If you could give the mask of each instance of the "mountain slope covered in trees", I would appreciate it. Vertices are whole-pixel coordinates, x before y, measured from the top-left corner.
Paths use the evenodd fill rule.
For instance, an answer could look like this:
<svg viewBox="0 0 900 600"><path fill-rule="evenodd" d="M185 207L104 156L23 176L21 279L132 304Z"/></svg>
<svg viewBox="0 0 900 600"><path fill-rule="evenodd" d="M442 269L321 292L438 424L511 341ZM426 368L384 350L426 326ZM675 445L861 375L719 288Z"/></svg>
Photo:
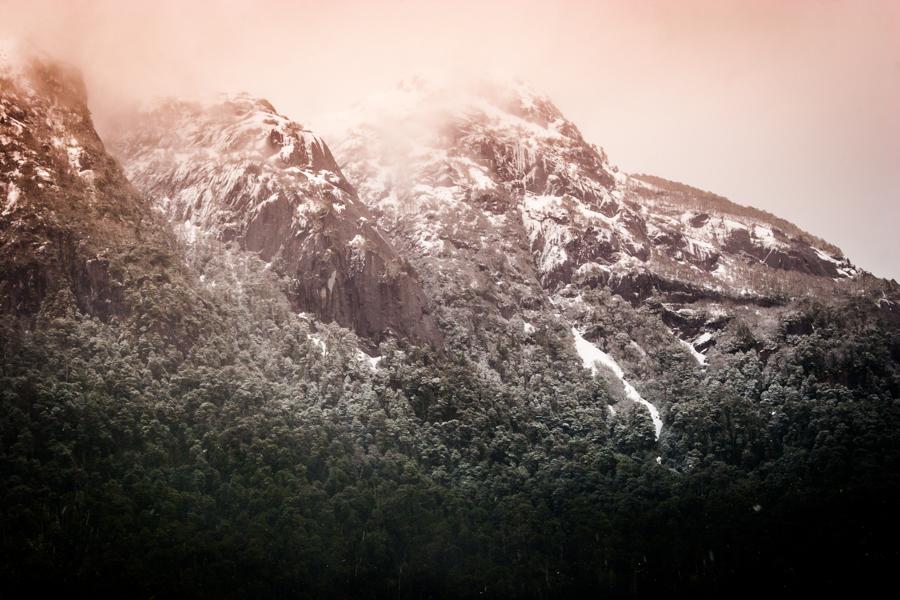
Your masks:
<svg viewBox="0 0 900 600"><path fill-rule="evenodd" d="M2 94L2 320L0 331L0 594L11 597L46 592L116 597L553 598L608 595L861 592L889 581L896 561L900 491L900 318L897 287L854 268L836 248L772 216L666 180L620 174L547 99L514 85L448 92L407 85L383 108L366 110L336 142L330 197L283 180L299 175L254 154L275 122L252 128L250 149L230 162L182 145L181 130L143 120L114 148L143 194L135 191L93 131L79 78L47 59L22 63L5 58ZM293 278L304 273L283 248L251 233L260 211L242 206L266 173L296 207L330 205L341 197L372 222L363 229L418 276L419 295L434 317L435 336L363 330L336 314L298 306ZM204 135L218 137L269 106L245 97L206 116ZM191 190L219 190L221 170L240 165L232 193L187 202ZM85 264L105 259L106 288L95 282ZM40 251L61 234L77 252ZM204 228L204 235L184 236L186 221ZM662 419L659 431L638 395ZM288 235L302 244L307 230ZM106 289L123 290L107 303Z"/></svg>

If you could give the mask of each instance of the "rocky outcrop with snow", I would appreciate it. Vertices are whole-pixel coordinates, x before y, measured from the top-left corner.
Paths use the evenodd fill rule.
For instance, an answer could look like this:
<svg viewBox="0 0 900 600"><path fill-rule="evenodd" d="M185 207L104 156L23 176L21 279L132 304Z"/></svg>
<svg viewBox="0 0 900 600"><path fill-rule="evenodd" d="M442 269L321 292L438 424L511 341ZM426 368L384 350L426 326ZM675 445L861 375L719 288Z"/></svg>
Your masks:
<svg viewBox="0 0 900 600"><path fill-rule="evenodd" d="M837 249L766 213L740 206L693 188L645 176L626 176L611 164L603 150L588 143L550 100L517 83L506 85L482 84L450 87L416 81L374 98L331 122L329 129L344 169L359 188L361 198L393 229L401 229L412 251L431 256L448 256L463 245L500 244L508 257L520 241L528 246L533 267L544 289L555 290L569 284L607 286L635 304L658 292L697 292L737 297L764 296L780 291L775 281L792 274L833 279L851 279L859 273ZM517 234L523 238L511 242L507 236ZM505 239L495 239L493 233L501 231Z"/></svg>
<svg viewBox="0 0 900 600"><path fill-rule="evenodd" d="M0 285L0 309L22 316L38 314L47 298L63 297L72 300L81 312L105 317L126 312L127 269L145 267L150 274L156 267L149 264L149 252L135 250L153 248L158 266L166 263L169 257L164 223L155 221L149 209L129 183L117 162L108 154L93 125L83 81L76 69L51 59L22 43L6 42L0 45L0 265L3 275ZM132 254L126 263L121 260L124 254Z"/></svg>
<svg viewBox="0 0 900 600"><path fill-rule="evenodd" d="M648 176L630 176L620 172L601 149L589 143L550 100L519 83L452 85L414 79L321 122L342 169L391 241L416 267L428 292L441 307L442 319L491 351L493 331L520 329L511 324L541 319L568 328L562 300L590 288L605 288L646 312L636 318L653 319L692 368L706 368L721 330L737 315L758 318L760 307L786 302L789 297L810 292L812 285L837 286L862 274L835 247L774 216L680 184ZM635 402L653 404L639 395L610 354L605 362ZM580 317L570 321L595 332L594 323ZM654 415L658 435L661 421Z"/></svg>
<svg viewBox="0 0 900 600"><path fill-rule="evenodd" d="M624 371L614 358L586 339L576 328L572 327L571 331L575 341L575 350L582 360L584 368L590 370L595 375L602 369L608 371L622 384L625 396L629 400L641 405L647 409L654 424L655 435L658 440L663 426L663 422L656 406L642 397L630 382L626 379Z"/></svg>
<svg viewBox="0 0 900 600"><path fill-rule="evenodd" d="M864 276L836 248L771 215L683 185L648 176L625 176L546 98L517 83L440 86L417 80L371 100L327 124L337 160L322 137L280 114L267 101L242 94L209 102L165 101L127 123L113 147L125 170L108 154L92 126L80 77L68 67L0 48L0 257L3 310L17 314L37 314L57 292L70 293L80 310L103 318L127 312L128 269L138 282L155 278L165 286L181 261L168 230L181 236L189 253L203 237L234 245L225 258L257 256L280 277L294 309L351 328L368 340L352 354L375 375L383 370L372 344L395 335L423 345L451 347L478 365L478 377L534 379L534 366L569 361L570 371L553 370L552 377L585 378L576 360L593 374L609 374L610 395L648 410L658 439L663 428L660 411L674 422L672 405L655 381L673 364L700 378L714 372L723 352L755 348L764 362L790 328L757 337L725 331L733 320L778 330L796 290L812 284L838 285ZM336 351L335 343L311 332L308 341L326 357ZM500 368L511 348L523 358L520 370ZM882 292L878 308L892 311L897 304ZM232 278L240 294L244 281ZM537 395L527 401L553 402ZM611 405L609 420L620 419Z"/></svg>
<svg viewBox="0 0 900 600"><path fill-rule="evenodd" d="M373 226L372 216L342 173L322 139L280 114L267 101L242 95L209 102L165 101L128 123L114 147L132 181L189 241L199 235L234 243L258 256L287 279L289 295L296 309L354 329L359 335L378 341L391 331L419 342L440 345L440 337L429 314L417 274Z"/></svg>

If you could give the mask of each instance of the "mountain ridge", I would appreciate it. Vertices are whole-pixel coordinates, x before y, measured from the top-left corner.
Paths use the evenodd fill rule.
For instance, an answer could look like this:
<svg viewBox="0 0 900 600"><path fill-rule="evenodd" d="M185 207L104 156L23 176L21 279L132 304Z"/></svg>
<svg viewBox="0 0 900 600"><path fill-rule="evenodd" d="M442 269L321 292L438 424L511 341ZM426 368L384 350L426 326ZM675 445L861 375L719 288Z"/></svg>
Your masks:
<svg viewBox="0 0 900 600"><path fill-rule="evenodd" d="M4 206L0 218L0 259L6 268L3 283L3 309L8 313L32 320L52 304L55 310L77 310L103 318L131 318L150 280L180 286L184 279L170 233L128 181L120 166L109 154L93 127L85 86L77 69L38 53L26 45L8 42L0 66L0 188Z"/></svg>
<svg viewBox="0 0 900 600"><path fill-rule="evenodd" d="M376 105L367 124L365 116L357 118L359 125L344 125L344 134L362 137L356 141L335 135L338 153L363 195L373 207L396 201L387 190L384 178L388 177L394 148L383 149L354 161L353 154L362 145L377 148L372 132L388 131L411 147L427 149L422 156L406 156L405 170L417 159L427 171L426 161L433 161L432 172L411 176L411 181L421 182L429 176L445 194L455 189L482 198L491 198L491 191L519 197L498 201L524 203L523 215L545 277L569 280L576 269L586 264L569 264L568 253L583 254L583 261L609 265L629 256L646 265L655 244L647 238L645 216L640 215L641 194L654 194L650 183L621 174L600 149L585 142L573 124L565 119L551 101L524 88L490 88L457 94L463 99L445 100L455 93L419 86L386 96L396 106L386 110ZM710 240L690 238L681 231L672 231L667 222L650 222L667 254L713 271L720 260L726 261L734 254L749 256L766 251L759 261L775 268L844 277L855 271L836 247L809 235L782 219L754 209L742 208L719 197L719 211L770 222L779 231L761 230L764 241L752 230L749 236L726 230L727 239L708 248ZM584 246L586 229L601 219L622 219L622 226L595 226L598 244L591 248ZM560 226L544 232L543 221L579 220L579 213L593 220L572 231ZM580 173L547 172L547 164L578 165ZM442 181L434 168L456 169L458 174ZM666 190L671 201L686 192L671 185ZM639 210L619 209L627 194ZM567 208L559 203L571 196L577 203ZM400 122L418 124L411 126L390 128ZM805 246L791 245L790 234ZM411 188L402 192L407 197L418 192ZM577 238L581 247L565 247ZM398 113L386 118L378 111ZM493 173L481 169L483 161ZM834 266L843 264L846 274ZM814 248L817 242L826 248Z"/></svg>
<svg viewBox="0 0 900 600"><path fill-rule="evenodd" d="M169 100L133 119L133 129L113 144L130 177L164 215L189 239L199 232L254 253L289 280L287 294L296 308L328 321L334 320L377 342L391 329L414 340L440 346L440 338L431 320L416 274L372 225L368 209L358 201L354 187L345 179L325 143L308 130L278 114L268 101L238 94L206 105Z"/></svg>
<svg viewBox="0 0 900 600"><path fill-rule="evenodd" d="M545 97L500 86L443 92L415 82L388 99L389 121L363 123L331 147L263 100L243 95L201 105L174 100L128 122L108 151L92 125L82 86L46 66L27 74L33 89L0 79L0 427L0 595L92 594L99 597L558 598L771 593L773 587L804 594L890 585L900 522L900 289L856 268L837 252L760 214L663 180L641 181L618 170Z"/></svg>

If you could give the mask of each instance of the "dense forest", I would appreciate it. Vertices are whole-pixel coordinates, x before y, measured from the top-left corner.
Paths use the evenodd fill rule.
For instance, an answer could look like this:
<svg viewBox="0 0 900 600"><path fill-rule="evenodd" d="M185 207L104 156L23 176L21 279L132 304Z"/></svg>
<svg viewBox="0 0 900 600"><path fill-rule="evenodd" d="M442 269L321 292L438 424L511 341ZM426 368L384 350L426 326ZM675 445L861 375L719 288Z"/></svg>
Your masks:
<svg viewBox="0 0 900 600"><path fill-rule="evenodd" d="M360 354L354 334L291 312L274 277L249 255L214 248L194 254L204 284L195 291L157 275L135 289L130 314L104 321L82 314L64 290L46 305L32 328L8 319L2 325L0 440L0 586L4 597L78 591L102 597L491 597L542 598L663 593L852 592L889 581L898 559L900 480L900 332L896 316L865 297L803 302L781 319L776 352L760 349L751 324L735 318L720 337L716 362L698 369L673 344L652 344L653 325L619 299L596 289L594 324L629 330L630 339L645 339L658 368L642 372L643 390L658 390L666 426L657 443L648 414L639 407L612 421L610 384L581 367L562 328L549 318L529 337L514 320L482 326L476 343L463 328L449 334L446 351L437 352L390 341L381 344L377 367Z"/></svg>

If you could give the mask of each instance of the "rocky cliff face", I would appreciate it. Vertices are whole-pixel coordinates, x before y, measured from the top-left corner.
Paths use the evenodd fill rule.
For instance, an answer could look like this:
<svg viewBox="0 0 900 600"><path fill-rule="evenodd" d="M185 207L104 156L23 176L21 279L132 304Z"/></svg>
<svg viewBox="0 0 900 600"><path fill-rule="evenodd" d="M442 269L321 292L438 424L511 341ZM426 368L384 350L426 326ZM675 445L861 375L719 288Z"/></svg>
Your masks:
<svg viewBox="0 0 900 600"><path fill-rule="evenodd" d="M209 103L166 101L130 123L114 147L132 181L189 241L200 235L238 244L240 248L257 254L270 268L287 278L289 297L297 310L316 314L321 319L350 327L362 336L378 342L391 331L419 343L440 344L440 335L432 320L416 273L375 228L373 218L339 169L325 143L319 137L276 112L269 102L243 95Z"/></svg>
<svg viewBox="0 0 900 600"><path fill-rule="evenodd" d="M548 99L518 83L446 86L416 79L321 122L341 167L390 238L422 275L428 293L439 301L439 321L445 330L457 330L456 343L483 346L487 362L505 337L533 342L573 330L628 364L632 371L650 372L659 366L636 348L672 343L684 349L686 362L704 368L721 332L735 319L752 323L776 322L794 299L821 290L834 294L866 276L849 262L838 249L765 212L738 205L712 194L655 177L623 174L611 163L603 150L590 144ZM757 346L771 345L772 331L760 325ZM617 313L621 331L598 327ZM607 292L626 300L630 309L608 299ZM630 339L616 341L624 329L632 332ZM545 344L541 351L556 352Z"/></svg>
<svg viewBox="0 0 900 600"><path fill-rule="evenodd" d="M105 318L129 311L127 293L139 279L151 277L172 260L163 222L153 217L149 209L128 182L117 162L107 153L92 124L84 84L75 69L48 59L20 44L6 42L0 50L0 252L3 275L0 292L3 310L24 317L33 316L59 299L74 303L78 310Z"/></svg>
<svg viewBox="0 0 900 600"><path fill-rule="evenodd" d="M741 276L754 267L804 275L845 279L859 273L836 248L767 213L737 205L705 192L650 176L627 176L614 167L602 150L587 143L573 124L549 100L518 84L503 86L481 85L453 91L416 81L371 102L336 122L334 138L338 156L365 202L388 220L416 221L417 245L428 254L440 254L442 241L456 240L447 227L457 228L456 220L447 221L446 214L462 207L495 223L516 222L526 236L542 286L552 291L585 279L615 282L630 278L636 284L622 293L628 300L640 301L654 293L652 286L687 284L713 292L735 295L764 295L771 292Z"/></svg>
<svg viewBox="0 0 900 600"><path fill-rule="evenodd" d="M80 79L58 64L7 61L2 100L2 160L4 295L7 310L36 313L56 291L70 291L80 309L105 317L127 311L129 281L170 276L175 259L164 232L164 220L192 247L199 238L214 239L255 255L282 278L292 308L347 327L374 343L397 334L419 344L470 352L488 366L510 343L523 344L536 353L587 350L618 365L612 372L639 395L641 375L659 367L643 348L665 345L683 348L684 361L704 369L722 331L738 318L766 324L750 344L762 351L771 347L774 328L796 298L817 289L832 293L865 277L836 248L771 215L683 185L650 176L623 174L547 99L518 84L441 87L418 80L371 100L327 125L340 165L322 138L276 112L268 102L244 95L206 103L167 101L131 121L112 146L125 165L125 173L105 151L91 124ZM133 191L126 174L145 197Z"/></svg>
<svg viewBox="0 0 900 600"><path fill-rule="evenodd" d="M566 288L605 286L636 306L655 295L665 300L727 299L758 302L796 291L790 282L811 277L825 285L837 280L851 280L860 273L836 248L771 215L683 185L648 176L627 176L612 165L603 150L586 142L575 125L566 119L550 100L517 83L448 88L415 80L326 122L341 165L398 246L407 248L419 271L462 272L474 287L505 302L526 306ZM508 291L517 285L523 285L515 300Z"/></svg>

